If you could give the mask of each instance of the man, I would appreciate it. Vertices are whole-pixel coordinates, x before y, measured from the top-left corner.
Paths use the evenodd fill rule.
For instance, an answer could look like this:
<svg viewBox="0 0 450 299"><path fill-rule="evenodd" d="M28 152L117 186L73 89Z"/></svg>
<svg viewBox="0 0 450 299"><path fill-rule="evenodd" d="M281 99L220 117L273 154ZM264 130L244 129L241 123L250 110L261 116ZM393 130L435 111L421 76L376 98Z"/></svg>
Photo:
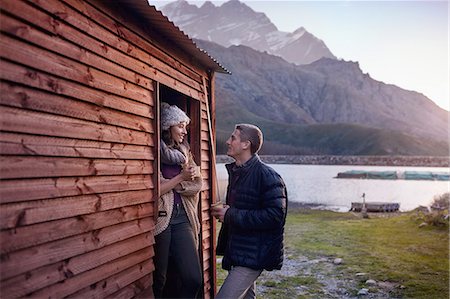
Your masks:
<svg viewBox="0 0 450 299"><path fill-rule="evenodd" d="M216 298L255 298L256 280L264 269L270 271L282 268L284 250L283 237L287 208L287 194L285 185L279 174L262 162L257 154L263 144L263 136L261 131L258 127L248 124L237 124L231 136L226 142L228 147L227 155L235 159L235 162L226 165L229 177L226 200L226 206L212 206L212 215L222 222L217 248L217 254L223 255L222 267L229 272Z"/></svg>

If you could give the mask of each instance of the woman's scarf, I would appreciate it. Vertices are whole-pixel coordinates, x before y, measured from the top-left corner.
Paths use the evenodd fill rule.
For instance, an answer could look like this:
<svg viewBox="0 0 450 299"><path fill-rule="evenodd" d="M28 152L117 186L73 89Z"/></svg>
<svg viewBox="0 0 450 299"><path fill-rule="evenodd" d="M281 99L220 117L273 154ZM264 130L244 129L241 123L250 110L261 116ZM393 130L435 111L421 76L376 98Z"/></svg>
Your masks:
<svg viewBox="0 0 450 299"><path fill-rule="evenodd" d="M161 138L161 162L165 164L172 165L180 165L185 164L187 160L187 156L188 148L187 144L180 144L178 148L169 147Z"/></svg>

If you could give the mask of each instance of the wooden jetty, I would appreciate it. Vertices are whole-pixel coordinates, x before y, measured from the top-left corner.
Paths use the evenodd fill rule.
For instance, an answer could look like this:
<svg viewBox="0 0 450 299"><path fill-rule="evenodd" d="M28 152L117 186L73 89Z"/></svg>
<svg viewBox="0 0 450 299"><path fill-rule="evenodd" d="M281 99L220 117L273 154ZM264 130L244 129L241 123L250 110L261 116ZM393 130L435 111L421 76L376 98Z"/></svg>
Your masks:
<svg viewBox="0 0 450 299"><path fill-rule="evenodd" d="M367 202L365 203L367 212L395 212L399 210L400 205L399 203L381 202ZM361 212L361 211L363 207L363 203L361 202L352 202L350 211Z"/></svg>

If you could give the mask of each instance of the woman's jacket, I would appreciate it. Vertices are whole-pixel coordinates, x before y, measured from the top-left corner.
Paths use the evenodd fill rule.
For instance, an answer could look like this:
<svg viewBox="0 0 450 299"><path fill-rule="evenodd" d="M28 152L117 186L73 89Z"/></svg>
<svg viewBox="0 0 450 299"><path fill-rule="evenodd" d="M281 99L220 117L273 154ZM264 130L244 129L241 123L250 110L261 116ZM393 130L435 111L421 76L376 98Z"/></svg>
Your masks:
<svg viewBox="0 0 450 299"><path fill-rule="evenodd" d="M193 181L182 181L175 190L181 195L182 203L185 209L188 218L194 232L195 240L197 247L199 242L198 238L200 231L200 225L198 217L198 211L199 193L202 188L202 178L201 176L195 177ZM174 202L174 194L172 190L162 195L161 196L158 201L158 216L155 231L155 235L158 235L168 227L173 210ZM160 183L169 180L164 178L160 171ZM196 164L192 162L194 166Z"/></svg>

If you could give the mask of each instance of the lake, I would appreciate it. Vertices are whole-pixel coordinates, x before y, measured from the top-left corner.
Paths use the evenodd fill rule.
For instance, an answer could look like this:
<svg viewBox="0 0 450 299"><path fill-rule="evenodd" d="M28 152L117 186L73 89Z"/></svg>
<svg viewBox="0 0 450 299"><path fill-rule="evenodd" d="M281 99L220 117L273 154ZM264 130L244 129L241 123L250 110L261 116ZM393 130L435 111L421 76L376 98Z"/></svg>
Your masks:
<svg viewBox="0 0 450 299"><path fill-rule="evenodd" d="M450 181L391 180L359 179L336 179L337 173L352 170L387 171L422 171L449 172L449 168L433 167L412 167L388 166L315 165L281 164L269 164L281 175L287 186L289 201L299 202L309 204L320 205L324 208L339 211L349 211L352 202L361 202L363 192L367 201L399 202L401 211L409 211L421 205L429 206L434 196L449 192L450 186ZM224 201L228 176L223 163L217 163L217 171L221 199Z"/></svg>

